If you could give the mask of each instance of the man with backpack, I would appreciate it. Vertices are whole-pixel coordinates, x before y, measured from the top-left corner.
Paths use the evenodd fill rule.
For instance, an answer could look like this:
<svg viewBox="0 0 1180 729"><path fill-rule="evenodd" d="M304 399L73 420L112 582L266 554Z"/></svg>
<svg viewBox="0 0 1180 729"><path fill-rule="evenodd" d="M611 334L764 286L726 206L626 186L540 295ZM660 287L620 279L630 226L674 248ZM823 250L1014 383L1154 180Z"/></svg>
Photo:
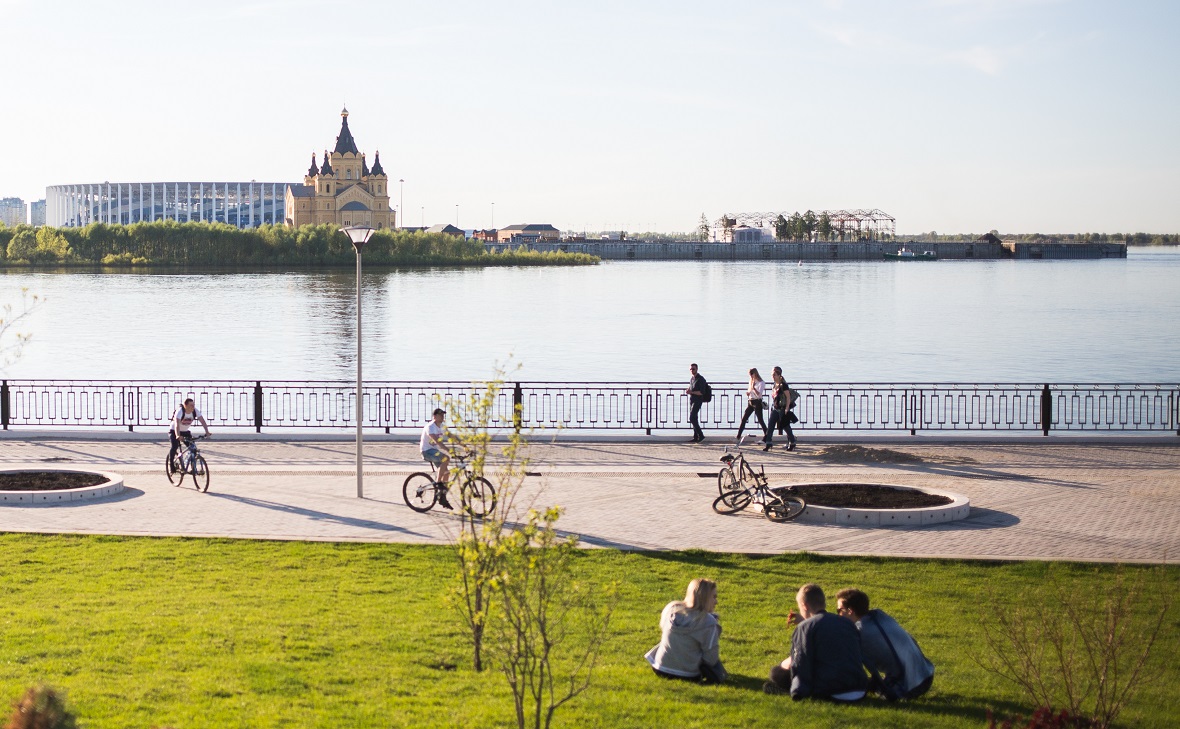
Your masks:
<svg viewBox="0 0 1180 729"><path fill-rule="evenodd" d="M691 378L688 388L684 391L689 395L690 407L689 419L694 431L691 443L698 443L704 440L704 434L699 422L699 415L702 405L712 400L712 392L711 387L703 376L698 373L698 365L694 362L690 367Z"/></svg>
<svg viewBox="0 0 1180 729"><path fill-rule="evenodd" d="M791 426L792 418L798 419L793 412L797 393L787 384L783 378L781 367L775 366L773 372L773 378L774 388L772 392L772 404L770 417L764 441L764 451L769 451L772 447L774 428L785 426L785 430L788 440L787 450L794 450L796 446L796 439Z"/></svg>

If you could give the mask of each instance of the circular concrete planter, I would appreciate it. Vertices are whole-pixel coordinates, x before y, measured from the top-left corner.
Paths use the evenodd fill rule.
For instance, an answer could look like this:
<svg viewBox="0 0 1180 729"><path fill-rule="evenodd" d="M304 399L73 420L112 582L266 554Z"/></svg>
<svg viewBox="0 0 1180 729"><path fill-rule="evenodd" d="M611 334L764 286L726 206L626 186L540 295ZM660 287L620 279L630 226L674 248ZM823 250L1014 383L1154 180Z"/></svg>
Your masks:
<svg viewBox="0 0 1180 729"><path fill-rule="evenodd" d="M885 484L857 483L861 486L877 486L910 490L939 495L952 499L951 503L934 507L899 509L887 509L877 508L865 509L819 506L808 503L802 514L795 520L799 522L864 527L913 527L952 522L968 517L970 512L970 501L966 496L942 490ZM795 484L801 486L814 484Z"/></svg>
<svg viewBox="0 0 1180 729"><path fill-rule="evenodd" d="M49 471L98 474L106 478L106 482L83 488L40 491L0 491L0 505L57 504L71 504L80 501L99 499L121 493L124 489L123 477L115 473L89 469L41 467L36 468L0 469L0 473L33 473Z"/></svg>

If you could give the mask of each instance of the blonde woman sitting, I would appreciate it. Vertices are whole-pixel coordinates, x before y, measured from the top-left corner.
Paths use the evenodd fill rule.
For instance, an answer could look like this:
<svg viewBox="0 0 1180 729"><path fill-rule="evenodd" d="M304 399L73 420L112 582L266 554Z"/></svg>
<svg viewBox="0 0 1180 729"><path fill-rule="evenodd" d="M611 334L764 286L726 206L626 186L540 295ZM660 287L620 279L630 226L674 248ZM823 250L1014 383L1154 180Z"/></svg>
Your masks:
<svg viewBox="0 0 1180 729"><path fill-rule="evenodd" d="M663 610L660 621L662 636L659 644L648 651L645 657L657 675L664 678L685 680L709 684L723 682L728 676L719 656L719 642L721 627L714 611L717 603L717 585L709 579L695 579L689 584L684 601L672 601Z"/></svg>

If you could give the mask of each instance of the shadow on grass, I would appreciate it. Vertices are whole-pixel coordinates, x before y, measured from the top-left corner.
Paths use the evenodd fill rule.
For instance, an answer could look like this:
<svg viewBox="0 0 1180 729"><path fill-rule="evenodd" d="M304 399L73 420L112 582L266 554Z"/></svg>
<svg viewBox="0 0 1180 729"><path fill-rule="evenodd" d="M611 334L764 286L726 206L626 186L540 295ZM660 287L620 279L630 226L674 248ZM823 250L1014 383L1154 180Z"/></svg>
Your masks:
<svg viewBox="0 0 1180 729"><path fill-rule="evenodd" d="M978 697L970 697L954 693L937 693L909 701L888 702L876 696L870 696L858 704L867 709L884 712L914 713L935 716L970 718L979 721L981 726L986 722L987 713L989 709L999 717L1030 713L1028 707L1011 701L989 701L983 704Z"/></svg>
<svg viewBox="0 0 1180 729"><path fill-rule="evenodd" d="M854 705L873 711L966 718L977 720L983 725L989 709L1000 717L1030 713L1027 706L1004 700L981 702L979 697L966 696L956 693L945 693L937 692L937 682L933 691L925 696L911 701L890 702L871 694ZM731 673L725 685L731 688L761 694L768 677ZM793 700L786 694L773 697L790 704ZM819 701L839 707L840 702L830 702L819 698L806 701ZM710 686L702 686L707 690Z"/></svg>
<svg viewBox="0 0 1180 729"><path fill-rule="evenodd" d="M977 720L984 725L989 709L999 717L1030 713L1028 707L1011 701L995 701L981 702L979 697L970 697L955 693L942 693L934 692L921 698L909 701L889 702L878 696L871 694L854 705L864 709L883 712L966 718ZM736 689L762 694L767 677L731 673L726 685ZM789 695L784 694L773 697L788 703L794 702ZM821 699L810 699L804 701L819 701L839 707L840 703Z"/></svg>

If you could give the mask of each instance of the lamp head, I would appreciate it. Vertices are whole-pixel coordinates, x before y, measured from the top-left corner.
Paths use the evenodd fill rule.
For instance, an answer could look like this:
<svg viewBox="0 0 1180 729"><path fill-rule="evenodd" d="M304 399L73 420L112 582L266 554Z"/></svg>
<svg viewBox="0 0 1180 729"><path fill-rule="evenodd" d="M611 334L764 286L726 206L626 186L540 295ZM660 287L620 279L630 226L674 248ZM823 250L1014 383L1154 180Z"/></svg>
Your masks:
<svg viewBox="0 0 1180 729"><path fill-rule="evenodd" d="M355 250L359 254L366 243L374 232L373 228L366 226L350 226L339 229L347 235Z"/></svg>

